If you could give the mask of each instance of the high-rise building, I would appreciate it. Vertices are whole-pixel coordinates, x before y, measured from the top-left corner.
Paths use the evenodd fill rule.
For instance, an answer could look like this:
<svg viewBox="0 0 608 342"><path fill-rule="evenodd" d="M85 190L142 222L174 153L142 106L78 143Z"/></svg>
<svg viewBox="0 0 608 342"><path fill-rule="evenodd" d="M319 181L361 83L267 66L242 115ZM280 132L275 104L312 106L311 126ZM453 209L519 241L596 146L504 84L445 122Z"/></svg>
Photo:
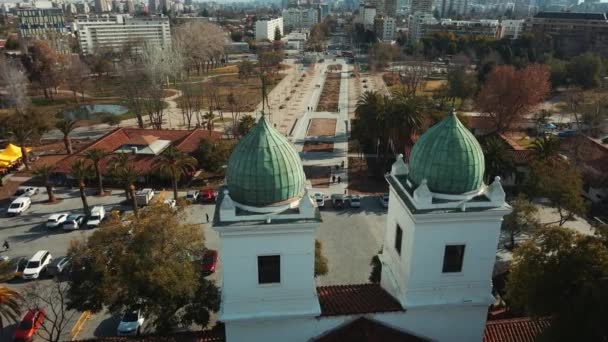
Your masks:
<svg viewBox="0 0 608 342"><path fill-rule="evenodd" d="M376 16L374 23L374 31L379 40L386 42L389 42L394 40L396 26L396 22L395 18L390 17L386 16Z"/></svg>
<svg viewBox="0 0 608 342"><path fill-rule="evenodd" d="M126 0L126 12L130 14L136 13L135 12L135 7L133 1L134 0Z"/></svg>
<svg viewBox="0 0 608 342"><path fill-rule="evenodd" d="M319 14L319 9L315 8L290 8L283 10L282 15L285 29L291 30L294 29L310 29L316 24L320 21Z"/></svg>
<svg viewBox="0 0 608 342"><path fill-rule="evenodd" d="M374 23L374 19L377 13L377 11L375 7L370 5L360 4L358 22L362 23L366 28L373 27Z"/></svg>
<svg viewBox="0 0 608 342"><path fill-rule="evenodd" d="M99 14L109 12L110 10L108 0L95 0L95 12Z"/></svg>
<svg viewBox="0 0 608 342"><path fill-rule="evenodd" d="M391 17L395 17L396 16L397 8L397 0L385 0L384 4L384 8L385 14Z"/></svg>
<svg viewBox="0 0 608 342"><path fill-rule="evenodd" d="M468 10L468 0L441 0L441 4L438 9L441 17L449 17L459 15L465 15Z"/></svg>
<svg viewBox="0 0 608 342"><path fill-rule="evenodd" d="M141 18L133 18L127 15L102 15L104 16L92 17L86 16L77 18L75 22L81 49L83 54L91 54L100 49L109 49L120 50L127 44L136 41L140 41L149 44L157 45L164 48L171 45L170 24L168 17Z"/></svg>
<svg viewBox="0 0 608 342"><path fill-rule="evenodd" d="M50 9L21 9L17 11L19 22L18 26L20 38L24 39L28 38L43 37L51 33L66 33L65 18L63 10L59 8L54 8Z"/></svg>
<svg viewBox="0 0 608 342"><path fill-rule="evenodd" d="M283 27L283 17L272 19L267 19L257 20L255 23L255 40L262 40L266 39L270 40L274 40L275 32L277 28L278 28L282 36L284 34Z"/></svg>
<svg viewBox="0 0 608 342"><path fill-rule="evenodd" d="M385 1L383 0L368 0L367 3L368 4L375 7L377 13L385 13Z"/></svg>
<svg viewBox="0 0 608 342"><path fill-rule="evenodd" d="M422 13L432 13L433 7L433 0L411 0L410 7L410 12L411 14Z"/></svg>
<svg viewBox="0 0 608 342"><path fill-rule="evenodd" d="M149 0L148 3L148 14L152 15L158 13L159 9L158 2L158 0Z"/></svg>

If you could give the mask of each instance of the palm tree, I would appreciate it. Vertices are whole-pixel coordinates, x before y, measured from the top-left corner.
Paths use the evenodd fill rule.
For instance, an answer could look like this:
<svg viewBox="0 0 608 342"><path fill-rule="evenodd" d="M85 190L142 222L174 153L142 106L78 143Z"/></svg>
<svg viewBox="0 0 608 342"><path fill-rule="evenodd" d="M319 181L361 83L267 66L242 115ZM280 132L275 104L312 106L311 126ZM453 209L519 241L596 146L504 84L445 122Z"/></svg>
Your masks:
<svg viewBox="0 0 608 342"><path fill-rule="evenodd" d="M532 150L534 151L534 155L539 159L554 159L559 154L561 142L558 138L556 138L552 135L543 135L542 139L536 139L532 144Z"/></svg>
<svg viewBox="0 0 608 342"><path fill-rule="evenodd" d="M197 165L197 160L194 158L178 150L173 147L169 147L160 157L158 162L158 166L161 172L171 176L175 201L178 198L177 189L178 182L181 177L189 171L194 170Z"/></svg>
<svg viewBox="0 0 608 342"><path fill-rule="evenodd" d="M28 152L26 148L26 144L31 140L36 132L36 129L33 127L29 127L24 123L18 125L11 129L8 133L11 138L16 144L20 146L21 151L22 155L22 160L28 172L30 169L28 158Z"/></svg>
<svg viewBox="0 0 608 342"><path fill-rule="evenodd" d="M78 184L84 211L85 211L86 215L90 215L90 211L85 191L85 183L86 179L91 178L94 174L93 170L90 164L87 164L86 159L79 158L72 163L71 169L71 173L72 177L78 181Z"/></svg>
<svg viewBox="0 0 608 342"><path fill-rule="evenodd" d="M483 147L485 162L486 182L490 182L495 176L506 176L512 174L514 167L511 157L510 157L505 143L499 138L495 137L491 137L484 141Z"/></svg>
<svg viewBox="0 0 608 342"><path fill-rule="evenodd" d="M44 184L47 191L48 198L48 202L52 203L56 201L54 194L52 185L50 181L50 177L54 170L54 166L49 164L47 165L43 165L39 167L33 172L34 176L42 178L44 180Z"/></svg>
<svg viewBox="0 0 608 342"><path fill-rule="evenodd" d="M4 332L3 331L6 321L18 322L21 312L20 307L23 300L22 296L17 292L5 286L0 286L0 332Z"/></svg>
<svg viewBox="0 0 608 342"><path fill-rule="evenodd" d="M386 146L385 115L385 97L379 93L374 91L366 91L358 100L355 112L355 118L352 125L352 135L359 143L365 153L379 152L379 146Z"/></svg>
<svg viewBox="0 0 608 342"><path fill-rule="evenodd" d="M212 108L210 108L210 110L204 114L202 118L205 120L206 129L209 131L212 131L214 127L214 123L215 115Z"/></svg>
<svg viewBox="0 0 608 342"><path fill-rule="evenodd" d="M72 154L73 152L72 144L70 139L69 134L75 129L77 121L68 119L64 119L59 121L58 121L55 126L63 135L63 138L66 149L68 154Z"/></svg>
<svg viewBox="0 0 608 342"><path fill-rule="evenodd" d="M132 201L132 205L136 218L138 214L138 208L134 192L135 189L134 184L138 177L141 173L130 163L128 154L119 154L110 160L110 171L113 177L124 186L125 190L126 199Z"/></svg>
<svg viewBox="0 0 608 342"><path fill-rule="evenodd" d="M83 155L84 158L90 160L93 164L95 173L98 183L98 192L100 196L104 194L102 174L100 168L100 162L110 154L104 150L97 148L93 148L95 149L90 149L84 152Z"/></svg>

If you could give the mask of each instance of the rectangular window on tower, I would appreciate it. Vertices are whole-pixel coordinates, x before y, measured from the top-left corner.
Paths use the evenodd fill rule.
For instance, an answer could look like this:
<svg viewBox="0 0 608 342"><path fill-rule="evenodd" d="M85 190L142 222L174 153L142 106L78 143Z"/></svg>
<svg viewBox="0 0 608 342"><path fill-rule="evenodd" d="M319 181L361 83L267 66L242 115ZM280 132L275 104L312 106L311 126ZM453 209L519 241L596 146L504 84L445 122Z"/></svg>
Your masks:
<svg viewBox="0 0 608 342"><path fill-rule="evenodd" d="M270 256L258 256L258 280L259 284L271 284L280 283L280 255L272 255Z"/></svg>
<svg viewBox="0 0 608 342"><path fill-rule="evenodd" d="M464 253L465 249L465 245L446 245L445 248L443 263L443 273L457 273L462 271Z"/></svg>
<svg viewBox="0 0 608 342"><path fill-rule="evenodd" d="M396 226L395 241L395 248L399 255L401 255L402 239L402 230L400 226L398 225Z"/></svg>

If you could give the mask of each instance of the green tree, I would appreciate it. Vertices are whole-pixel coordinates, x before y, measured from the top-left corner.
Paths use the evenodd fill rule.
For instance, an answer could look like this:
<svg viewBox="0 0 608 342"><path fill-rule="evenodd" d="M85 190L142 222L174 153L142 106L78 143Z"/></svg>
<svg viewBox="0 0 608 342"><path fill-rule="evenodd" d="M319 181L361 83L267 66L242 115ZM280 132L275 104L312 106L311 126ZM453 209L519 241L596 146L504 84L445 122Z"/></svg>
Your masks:
<svg viewBox="0 0 608 342"><path fill-rule="evenodd" d="M163 173L170 176L172 183L174 198L176 201L178 198L178 191L177 193L178 183L182 176L195 169L198 163L196 159L178 150L171 146L161 154L157 165L161 173Z"/></svg>
<svg viewBox="0 0 608 342"><path fill-rule="evenodd" d="M584 215L586 208L583 198L581 197L582 187L582 180L580 174L568 163L559 159L550 159L548 160L535 160L530 163L530 172L527 178L526 187L530 195L544 197L550 200L557 210L560 217L559 221L559 227L576 215Z"/></svg>
<svg viewBox="0 0 608 342"><path fill-rule="evenodd" d="M54 194L52 183L50 181L50 177L55 169L53 165L49 164L39 166L39 167L33 171L34 176L38 177L42 179L47 192L48 198L48 203L54 203L56 200Z"/></svg>
<svg viewBox="0 0 608 342"><path fill-rule="evenodd" d="M226 165L233 148L233 144L220 139L212 139L214 138L205 139L205 138L200 140L199 146L193 155L197 160L201 168L207 171L215 173L221 172Z"/></svg>
<svg viewBox="0 0 608 342"><path fill-rule="evenodd" d="M280 41L282 36L279 27L275 27L274 36L274 40L276 41Z"/></svg>
<svg viewBox="0 0 608 342"><path fill-rule="evenodd" d="M211 281L205 278L200 265L204 250L204 239L199 224L185 224L182 210L175 211L162 203L154 203L140 211L145 213L137 220L122 221L118 215L113 215L85 241L81 240L75 241L68 250L68 255L72 258L73 274L69 281L68 308L98 312L107 307L112 312L119 312L138 307L158 333L167 334L176 328L178 324L188 326L194 323L204 327L209 323L210 312L218 310L220 301L218 289Z"/></svg>
<svg viewBox="0 0 608 342"><path fill-rule="evenodd" d="M243 115L239 120L239 121L237 125L236 132L240 137L243 137L247 135L251 129L255 126L256 122L254 117L250 115Z"/></svg>
<svg viewBox="0 0 608 342"><path fill-rule="evenodd" d="M85 190L85 184L86 180L92 177L94 173L92 166L85 161L87 160L80 158L74 161L71 166L71 176L77 181L84 210L86 215L90 215L90 211Z"/></svg>
<svg viewBox="0 0 608 342"><path fill-rule="evenodd" d="M5 286L0 286L0 333L4 334L4 327L7 322L16 322L20 319L21 309L21 304L23 300L22 296L17 292Z"/></svg>
<svg viewBox="0 0 608 342"><path fill-rule="evenodd" d="M93 164L95 173L95 177L97 178L98 187L98 191L99 195L104 195L103 182L103 175L100 168L100 162L111 154L103 149L95 148L94 149L90 149L84 152L82 156L86 159L91 161Z"/></svg>
<svg viewBox="0 0 608 342"><path fill-rule="evenodd" d="M327 258L323 255L322 244L319 240L315 240L315 253L314 276L316 277L322 275L326 275L329 271Z"/></svg>
<svg viewBox="0 0 608 342"><path fill-rule="evenodd" d="M603 70L603 65L602 60L598 55L591 52L588 52L571 59L566 68L568 73L568 77L572 80L573 83L587 89L599 86L601 83L601 78Z"/></svg>
<svg viewBox="0 0 608 342"><path fill-rule="evenodd" d="M549 159L553 159L560 156L559 155L561 141L553 135L546 134L532 142L532 148L535 157L541 160Z"/></svg>
<svg viewBox="0 0 608 342"><path fill-rule="evenodd" d="M497 137L490 137L483 142L482 147L484 152L485 166L485 173L486 182L489 183L497 176L505 178L511 175L514 170L514 165L507 146L503 140Z"/></svg>
<svg viewBox="0 0 608 342"><path fill-rule="evenodd" d="M77 120L63 119L55 123L55 127L63 134L63 139L66 150L69 155L73 153L72 143L69 135L76 127Z"/></svg>
<svg viewBox="0 0 608 342"><path fill-rule="evenodd" d="M507 284L507 299L510 306L534 317L551 317L551 324L540 336L540 341L604 341L608 339L608 326L604 323L608 310L608 244L605 238L598 236L583 236L568 228L556 227L546 227L537 231L531 239L523 243L514 251L512 267Z"/></svg>
<svg viewBox="0 0 608 342"><path fill-rule="evenodd" d="M514 249L516 245L514 239L524 233L530 233L539 226L539 222L537 216L538 209L526 198L524 194L519 194L514 201L511 202L512 210L510 214L505 216L502 225L502 230L506 232L509 236L510 244L507 248Z"/></svg>
<svg viewBox="0 0 608 342"><path fill-rule="evenodd" d="M471 74L467 74L465 67L460 67L452 69L448 72L447 79L448 83L447 88L447 94L452 100L452 106L455 107L455 101L457 98L462 100L461 103L461 107L465 99L473 97L477 91L477 80L476 76Z"/></svg>
<svg viewBox="0 0 608 342"><path fill-rule="evenodd" d="M138 207L135 195L135 188L134 183L141 174L130 161L128 154L118 154L111 159L109 163L110 175L124 187L126 200L131 200L131 202L135 217L138 217Z"/></svg>

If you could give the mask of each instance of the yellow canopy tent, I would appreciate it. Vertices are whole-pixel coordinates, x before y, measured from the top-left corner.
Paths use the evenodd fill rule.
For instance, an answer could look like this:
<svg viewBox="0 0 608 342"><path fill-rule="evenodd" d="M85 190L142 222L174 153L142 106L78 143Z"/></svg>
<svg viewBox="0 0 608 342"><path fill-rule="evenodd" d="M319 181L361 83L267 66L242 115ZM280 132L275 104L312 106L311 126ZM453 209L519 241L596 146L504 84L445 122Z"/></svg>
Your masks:
<svg viewBox="0 0 608 342"><path fill-rule="evenodd" d="M0 162L4 162L11 163L19 159L21 157L10 154L4 153L4 151L0 151Z"/></svg>
<svg viewBox="0 0 608 342"><path fill-rule="evenodd" d="M2 160L0 160L0 168L6 168L10 166L10 162Z"/></svg>
<svg viewBox="0 0 608 342"><path fill-rule="evenodd" d="M13 144L8 144L6 148L2 151L0 153L2 153L16 156L21 157L22 155L21 149L20 147ZM31 147L26 147L26 151L29 152L31 151Z"/></svg>

